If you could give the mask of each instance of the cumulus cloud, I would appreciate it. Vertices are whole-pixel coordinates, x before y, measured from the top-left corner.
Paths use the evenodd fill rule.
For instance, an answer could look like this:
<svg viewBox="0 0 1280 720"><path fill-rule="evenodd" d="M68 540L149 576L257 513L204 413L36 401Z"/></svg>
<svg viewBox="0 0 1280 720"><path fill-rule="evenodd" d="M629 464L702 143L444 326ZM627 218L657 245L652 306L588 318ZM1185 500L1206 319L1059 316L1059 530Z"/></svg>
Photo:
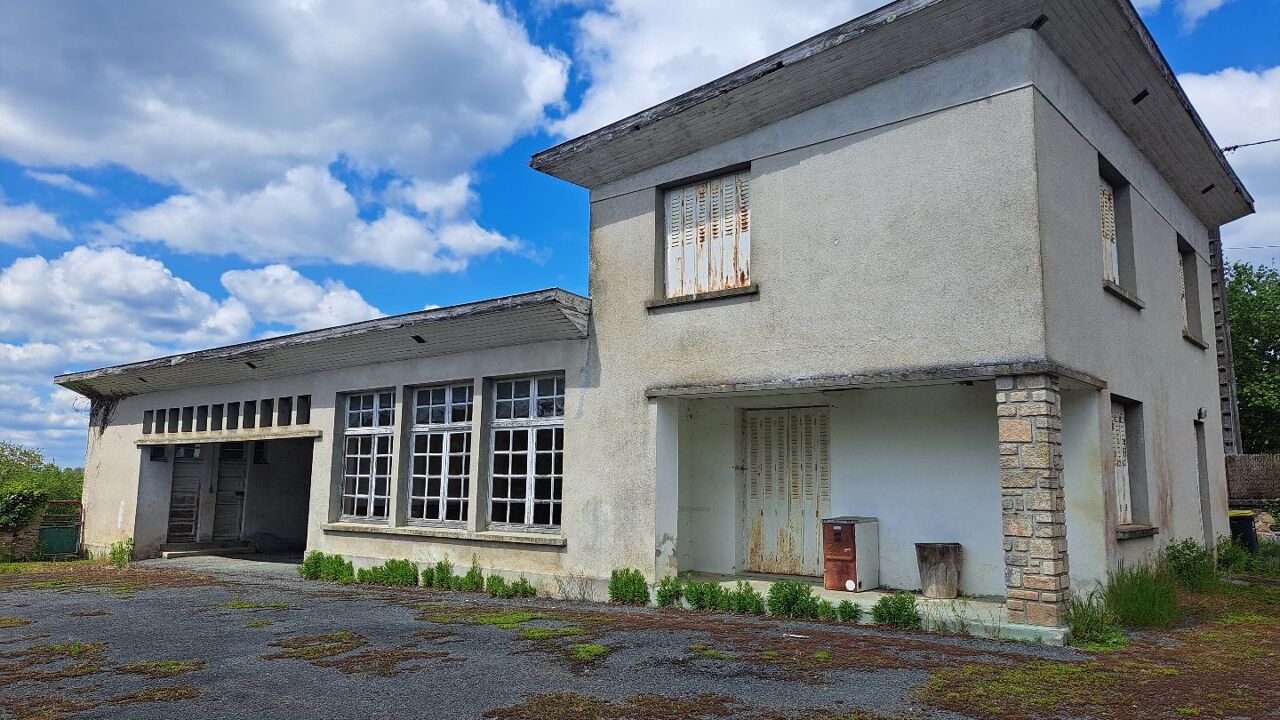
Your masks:
<svg viewBox="0 0 1280 720"><path fill-rule="evenodd" d="M476 255L517 248L519 242L483 228L471 218L470 167L546 121L546 109L562 102L569 63L561 53L535 45L514 12L487 0L394 0L373 4L279 0L245 3L216 0L192 9L157 0L121 5L103 2L37 4L0 0L7 40L0 44L0 154L28 166L76 167L115 163L179 190L164 202L124 215L120 224L99 228L106 242L156 241L182 252L241 256L253 262L319 262L374 265L418 272L459 271ZM396 179L385 216L358 187L389 176ZM93 191L65 174L31 171L31 178L77 192ZM327 170L336 161L354 176L339 182Z"/></svg>
<svg viewBox="0 0 1280 720"><path fill-rule="evenodd" d="M256 262L286 261L373 265L395 270L427 273L463 270L471 258L502 250L517 250L520 242L480 227L475 221L461 216L471 196L466 175L443 184L405 182L388 192L388 200L406 202L410 207L388 206L381 217L369 221L360 218L358 205L346 189L324 166L301 166L288 171L283 179L255 192L231 195L219 190L171 196L160 204L124 215L117 223L130 237L160 242L181 253L234 254Z"/></svg>
<svg viewBox="0 0 1280 720"><path fill-rule="evenodd" d="M576 24L575 58L589 83L580 106L552 126L562 136L577 136L623 118L882 5L884 0L844 0L779 3L772 0L742 0L733 3L715 2L690 3L679 0L608 0L602 8L585 11Z"/></svg>
<svg viewBox="0 0 1280 720"><path fill-rule="evenodd" d="M366 302L359 293L334 280L325 280L322 286L285 265L275 264L258 269L227 271L221 278L222 285L247 307L254 317L266 322L286 325L298 330L303 330L350 323L382 316L382 312Z"/></svg>
<svg viewBox="0 0 1280 720"><path fill-rule="evenodd" d="M61 225L55 216L41 210L34 204L12 205L6 203L4 196L0 192L0 244L24 245L34 238L41 237L58 240L70 239L70 232Z"/></svg>
<svg viewBox="0 0 1280 720"><path fill-rule="evenodd" d="M235 341L245 337L253 323L243 304L234 299L219 302L176 276L158 260L138 256L119 248L94 249L80 246L52 260L37 256L18 259L0 273L0 338L18 337L39 342L54 342L83 338L88 344L118 338L133 342L202 344Z"/></svg>
<svg viewBox="0 0 1280 720"><path fill-rule="evenodd" d="M1178 78L1217 141L1226 146L1280 137L1280 66L1252 71L1235 68L1229 68L1210 74L1184 74ZM1256 246L1280 246L1280 142L1240 149L1227 156L1256 201L1257 214L1230 224L1223 229L1223 242L1228 258L1280 264L1280 248Z"/></svg>
<svg viewBox="0 0 1280 720"><path fill-rule="evenodd" d="M63 462L78 462L83 452L86 405L68 391L48 388L48 377L76 367L121 363L246 340L265 323L293 331L358 321L382 315L356 291L328 278L318 284L285 265L225 272L221 280L229 296L217 299L176 275L161 262L115 247L97 249L81 246L51 259L38 256L19 258L0 272L0 438L45 447Z"/></svg>
<svg viewBox="0 0 1280 720"><path fill-rule="evenodd" d="M63 173L48 172L32 170L26 170L25 175L30 178L45 184L88 197L93 197L97 195L96 189Z"/></svg>
<svg viewBox="0 0 1280 720"><path fill-rule="evenodd" d="M1187 33L1192 30L1207 16L1232 0L1177 0L1172 3L1181 22L1182 30ZM1145 14L1153 14L1159 11L1165 4L1160 0L1134 0L1134 5L1136 9Z"/></svg>
<svg viewBox="0 0 1280 720"><path fill-rule="evenodd" d="M568 59L532 43L519 19L495 4L478 0L398 0L374 3L268 1L248 3L215 0L193 7L157 0L134 2L31 3L3 0L0 7L8 31L0 48L0 153L26 165L64 166L118 163L149 176L190 188L244 192L261 187L299 165L328 163L341 154L370 171L389 169L417 177L447 180L542 121L545 108L561 101L566 82Z"/></svg>

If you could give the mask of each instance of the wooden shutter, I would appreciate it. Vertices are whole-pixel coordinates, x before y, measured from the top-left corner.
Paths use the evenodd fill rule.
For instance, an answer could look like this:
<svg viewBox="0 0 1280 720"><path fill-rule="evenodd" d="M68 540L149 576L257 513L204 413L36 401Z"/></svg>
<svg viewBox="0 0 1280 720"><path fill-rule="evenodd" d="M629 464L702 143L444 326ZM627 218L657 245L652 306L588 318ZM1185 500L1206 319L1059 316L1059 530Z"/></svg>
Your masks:
<svg viewBox="0 0 1280 720"><path fill-rule="evenodd" d="M749 173L742 171L667 191L664 203L665 213L666 291L667 297L680 297L750 285L750 210Z"/></svg>
<svg viewBox="0 0 1280 720"><path fill-rule="evenodd" d="M1127 432L1125 406L1120 403L1112 403L1111 411L1114 475L1114 479L1119 525L1129 524L1133 523L1129 469L1129 462L1127 446Z"/></svg>
<svg viewBox="0 0 1280 720"><path fill-rule="evenodd" d="M1187 301L1188 295L1186 268L1187 260L1187 254L1180 251L1178 261L1178 268L1180 299L1179 303L1181 312L1182 322L1182 327L1184 332L1189 330L1190 324L1189 310Z"/></svg>
<svg viewBox="0 0 1280 720"><path fill-rule="evenodd" d="M1119 274L1118 241L1116 229L1115 197L1113 187L1103 179L1099 185L1101 224L1101 233L1104 247L1105 265L1105 279L1115 283L1119 285Z"/></svg>

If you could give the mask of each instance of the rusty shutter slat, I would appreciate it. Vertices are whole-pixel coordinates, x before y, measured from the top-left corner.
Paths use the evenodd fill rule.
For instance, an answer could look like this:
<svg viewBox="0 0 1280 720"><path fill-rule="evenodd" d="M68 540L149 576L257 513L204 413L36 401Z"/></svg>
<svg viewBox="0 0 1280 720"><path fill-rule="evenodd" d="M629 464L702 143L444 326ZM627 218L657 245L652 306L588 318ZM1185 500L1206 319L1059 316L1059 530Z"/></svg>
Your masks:
<svg viewBox="0 0 1280 720"><path fill-rule="evenodd" d="M668 297L680 297L750 285L749 257L750 246L749 173L743 172L731 174L667 191L665 198L666 293Z"/></svg>

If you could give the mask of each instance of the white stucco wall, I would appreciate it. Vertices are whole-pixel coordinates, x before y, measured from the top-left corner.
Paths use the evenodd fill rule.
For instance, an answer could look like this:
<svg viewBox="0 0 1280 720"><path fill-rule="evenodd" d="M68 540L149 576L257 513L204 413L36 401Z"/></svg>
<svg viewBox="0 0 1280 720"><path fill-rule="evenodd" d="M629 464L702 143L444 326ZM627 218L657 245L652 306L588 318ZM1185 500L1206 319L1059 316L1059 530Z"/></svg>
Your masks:
<svg viewBox="0 0 1280 720"><path fill-rule="evenodd" d="M1048 352L1051 359L1105 380L1109 392L1143 404L1146 476L1150 523L1160 529L1157 538L1117 541L1114 488L1106 483L1106 538L1109 563L1138 561L1160 545L1174 539L1203 537L1194 421L1204 407L1214 527L1219 534L1226 533L1226 491L1210 293L1208 231L1056 57L1036 39L1034 56L1036 152L1044 273ZM1103 247L1099 232L1098 159L1100 154L1126 177L1133 190L1133 235L1136 293L1146 307L1139 310L1103 290ZM1180 234L1198 254L1201 327L1208 350L1182 338L1177 238ZM1112 476L1109 431L1110 396L1103 392L1097 414L1103 445L1101 476Z"/></svg>

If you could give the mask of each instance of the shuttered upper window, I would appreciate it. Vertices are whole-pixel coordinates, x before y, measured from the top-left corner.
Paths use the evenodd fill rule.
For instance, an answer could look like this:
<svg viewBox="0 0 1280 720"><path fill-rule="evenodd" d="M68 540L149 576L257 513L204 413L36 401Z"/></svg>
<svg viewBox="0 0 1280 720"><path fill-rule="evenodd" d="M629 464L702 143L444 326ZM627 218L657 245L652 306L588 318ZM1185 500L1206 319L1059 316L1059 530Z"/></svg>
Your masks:
<svg viewBox="0 0 1280 720"><path fill-rule="evenodd" d="M665 289L667 298L676 298L716 291L744 287L750 284L750 205L749 172L742 171L667 190L664 197L665 221Z"/></svg>

